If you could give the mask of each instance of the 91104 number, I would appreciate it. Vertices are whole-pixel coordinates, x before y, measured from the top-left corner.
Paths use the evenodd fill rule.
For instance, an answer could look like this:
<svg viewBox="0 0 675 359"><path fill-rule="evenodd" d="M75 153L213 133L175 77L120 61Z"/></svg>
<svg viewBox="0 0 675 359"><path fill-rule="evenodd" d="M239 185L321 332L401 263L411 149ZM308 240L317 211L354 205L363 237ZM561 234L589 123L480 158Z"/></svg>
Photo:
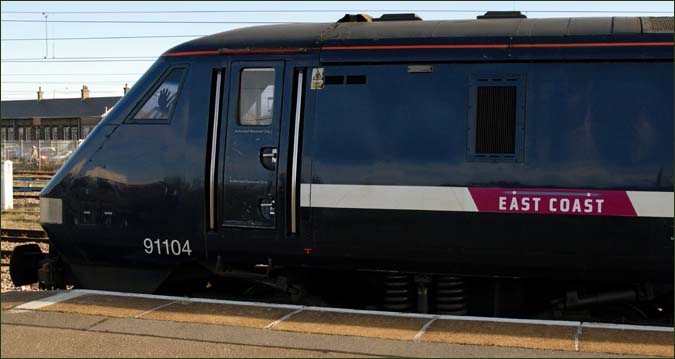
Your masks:
<svg viewBox="0 0 675 359"><path fill-rule="evenodd" d="M169 241L168 239L164 240L157 239L153 241L153 240L149 238L145 238L143 242L144 248L146 254L171 255L178 256L184 254L191 255L190 242L186 240L183 244L177 240L173 240Z"/></svg>

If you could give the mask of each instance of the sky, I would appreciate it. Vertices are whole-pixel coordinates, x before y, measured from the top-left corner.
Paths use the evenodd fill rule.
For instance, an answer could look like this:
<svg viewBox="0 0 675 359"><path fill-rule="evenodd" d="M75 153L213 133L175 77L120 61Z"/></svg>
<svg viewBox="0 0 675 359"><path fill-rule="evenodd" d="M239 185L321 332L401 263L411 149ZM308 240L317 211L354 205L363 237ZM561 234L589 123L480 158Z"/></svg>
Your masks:
<svg viewBox="0 0 675 359"><path fill-rule="evenodd" d="M414 12L424 20L458 19L474 19L488 10L521 11L531 18L545 18L583 16L673 16L673 1L667 1L390 1L365 1L361 2L339 1L239 1L235 2L201 1L1 1L0 5L1 21L0 43L1 59L0 74L1 84L0 93L2 100L36 99L36 90L41 86L46 99L55 98L79 97L82 85L88 85L91 97L122 96L125 82L131 86L163 52L174 46L197 37L261 23L278 22L334 22L346 13L366 13L378 18L382 13ZM110 37L146 36L146 38L110 38ZM82 22L83 21L117 21L112 23ZM109 39L80 39L102 36Z"/></svg>

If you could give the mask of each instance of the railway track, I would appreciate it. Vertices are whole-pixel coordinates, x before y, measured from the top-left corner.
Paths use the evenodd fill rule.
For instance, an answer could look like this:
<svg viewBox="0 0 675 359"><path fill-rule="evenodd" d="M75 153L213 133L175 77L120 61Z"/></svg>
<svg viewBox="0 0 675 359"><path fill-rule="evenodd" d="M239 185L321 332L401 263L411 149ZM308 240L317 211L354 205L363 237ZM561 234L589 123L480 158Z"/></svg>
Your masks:
<svg viewBox="0 0 675 359"><path fill-rule="evenodd" d="M1 240L4 241L17 243L26 242L48 242L48 238L45 232L41 230L14 229L13 229L1 229Z"/></svg>
<svg viewBox="0 0 675 359"><path fill-rule="evenodd" d="M14 176L13 174L15 180L28 180L26 179L37 181L46 181L50 180L53 176L54 175L33 174L18 174L14 173Z"/></svg>
<svg viewBox="0 0 675 359"><path fill-rule="evenodd" d="M9 266L10 259L13 253L13 250L1 250L1 257L0 266L5 267L5 266Z"/></svg>
<svg viewBox="0 0 675 359"><path fill-rule="evenodd" d="M14 193L39 193L45 187L14 187L13 190Z"/></svg>
<svg viewBox="0 0 675 359"><path fill-rule="evenodd" d="M56 173L53 171L40 171L34 170L36 171L28 170L17 170L13 171L14 176L22 176L27 177L31 176L44 177L51 177Z"/></svg>
<svg viewBox="0 0 675 359"><path fill-rule="evenodd" d="M20 192L16 191L12 193L15 198L18 197L26 198L24 197L31 198L39 198L39 196L40 192L36 191L26 192Z"/></svg>
<svg viewBox="0 0 675 359"><path fill-rule="evenodd" d="M33 243L33 242L38 243L48 243L48 238L44 237L45 238L35 238L25 237L7 236L3 235L1 238L2 241L13 243L24 243L28 242Z"/></svg>
<svg viewBox="0 0 675 359"><path fill-rule="evenodd" d="M14 196L22 197L26 197L37 196L51 178L51 176L44 178L34 178L34 176L30 176L18 177L15 176L14 181L24 185L14 186L13 188Z"/></svg>
<svg viewBox="0 0 675 359"><path fill-rule="evenodd" d="M40 230L9 229L2 229L0 239L2 242L19 243L48 243L48 238L45 232ZM0 263L3 267L9 265L9 261L14 251L10 249L1 249L1 255L2 259Z"/></svg>
<svg viewBox="0 0 675 359"><path fill-rule="evenodd" d="M46 183L50 180L47 178L42 178L47 176L35 176L27 175L25 176L13 176L13 180L16 181L29 182Z"/></svg>
<svg viewBox="0 0 675 359"><path fill-rule="evenodd" d="M32 216L39 217L40 213L39 210L16 209L9 209L11 210L6 210L2 211L2 214L13 215L17 215Z"/></svg>

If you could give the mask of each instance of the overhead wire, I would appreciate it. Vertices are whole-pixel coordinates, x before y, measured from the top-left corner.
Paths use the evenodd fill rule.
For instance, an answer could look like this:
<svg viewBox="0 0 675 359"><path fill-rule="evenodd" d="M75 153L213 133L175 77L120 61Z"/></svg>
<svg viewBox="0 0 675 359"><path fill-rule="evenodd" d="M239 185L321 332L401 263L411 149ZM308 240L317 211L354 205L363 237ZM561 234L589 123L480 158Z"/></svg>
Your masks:
<svg viewBox="0 0 675 359"><path fill-rule="evenodd" d="M152 20L49 20L48 23L108 23L121 24L119 23L128 24L282 24L305 23L314 23L316 22L276 21L174 21L162 20L158 21ZM40 23L44 24L45 20L26 20L6 19L2 19L1 22L32 23Z"/></svg>
<svg viewBox="0 0 675 359"><path fill-rule="evenodd" d="M147 35L125 36L118 36L96 37L73 37L49 38L48 40L52 41L57 40L57 41L72 40L104 40L127 39L140 39L163 38L177 38L198 37L207 36L202 34L203 35ZM0 39L0 41L45 41L45 38L7 38L5 39Z"/></svg>
<svg viewBox="0 0 675 359"><path fill-rule="evenodd" d="M7 84L58 84L77 83L81 83L84 81L41 81L37 80L35 81L1 81L0 83ZM137 80L111 80L109 81L85 81L88 83L110 83L114 84L123 83L133 83Z"/></svg>
<svg viewBox="0 0 675 359"><path fill-rule="evenodd" d="M61 59L84 60L93 59L145 59L156 58L152 56L77 56L75 57L61 57L57 59ZM0 60L39 60L45 58L4 58Z"/></svg>
<svg viewBox="0 0 675 359"><path fill-rule="evenodd" d="M155 61L155 59L151 59L146 60L140 59L103 59L81 60L61 60L57 58L55 59L31 60L13 60L9 59L5 60L0 60L0 62L11 63L85 63L110 62L150 62Z"/></svg>
<svg viewBox="0 0 675 359"><path fill-rule="evenodd" d="M2 14L37 14L44 16L58 14L84 15L95 14L205 14L228 13L274 14L303 13L351 13L378 12L387 13L398 12L433 13L483 13L491 10L481 9L288 9L268 10L249 10L157 10L135 11L3 11ZM57 23L136 23L189 24L272 24L295 23L314 23L312 22L266 21L178 21L130 20L50 20L44 19L1 19L2 22L23 22L28 23L37 22L42 23L46 22ZM578 13L601 14L673 14L673 11L651 10L529 10L523 9L519 12L526 13Z"/></svg>
<svg viewBox="0 0 675 359"><path fill-rule="evenodd" d="M64 59L73 60L83 60L106 59L155 59L155 56L77 56L75 57L61 57L55 59L59 59L66 60ZM1 60L41 60L45 58L2 58Z"/></svg>
<svg viewBox="0 0 675 359"><path fill-rule="evenodd" d="M113 24L247 24L251 25L258 24L304 24L323 23L319 21L183 21L161 20L49 20L49 23L95 23L102 24L106 23ZM16 19L2 19L1 22L28 23L45 23L45 20L28 20L24 19L20 20ZM615 12L607 12L611 14ZM637 13L635 12L627 12L630 13Z"/></svg>
<svg viewBox="0 0 675 359"><path fill-rule="evenodd" d="M386 13L397 12L436 13L483 13L489 10L481 9L334 9L303 9L293 10L169 10L147 11L3 11L2 14L68 14L176 14L189 13L193 14L224 13L257 13L266 14L281 13L348 13L381 12ZM312 23L310 22L272 21L176 21L164 20L160 21L146 20L56 20L50 19L48 23L89 23L136 24L275 24L298 23ZM135 57L96 57L48 58L16 58L0 59L3 63L65 63L90 62L94 63L103 62L147 62L154 61L157 57L141 56ZM672 11L626 10L521 10L522 13L552 13L637 14L672 14ZM177 38L200 37L205 35L189 35L146 35L124 36L53 38L48 39L54 41L83 40L143 39L154 38ZM1 19L2 22L28 23L44 23L46 20L16 19ZM11 38L9 39L0 39L0 41L44 41L44 38ZM54 76L67 74L6 74L10 76ZM88 75L105 76L114 74L80 74ZM4 82L8 83L22 83L20 82Z"/></svg>
<svg viewBox="0 0 675 359"><path fill-rule="evenodd" d="M28 74L22 73L24 74L1 74L4 76L115 76L136 75L141 75L144 73L57 73L34 73Z"/></svg>
<svg viewBox="0 0 675 359"><path fill-rule="evenodd" d="M5 96L5 95L26 96L23 94L31 93L35 93L38 91L3 91L2 95ZM65 90L53 90L45 89L42 93L72 93L79 92L81 89ZM97 93L113 93L124 92L121 88L120 90L89 90Z"/></svg>
<svg viewBox="0 0 675 359"><path fill-rule="evenodd" d="M361 12L417 12L440 13L473 13L490 11L485 9L345 9L289 9L267 10L250 10L158 10L136 11L5 11L2 13L27 14L109 14L170 14L193 13L322 13L338 13ZM673 13L668 11L631 10L525 10L519 10L524 13L528 12L535 13Z"/></svg>

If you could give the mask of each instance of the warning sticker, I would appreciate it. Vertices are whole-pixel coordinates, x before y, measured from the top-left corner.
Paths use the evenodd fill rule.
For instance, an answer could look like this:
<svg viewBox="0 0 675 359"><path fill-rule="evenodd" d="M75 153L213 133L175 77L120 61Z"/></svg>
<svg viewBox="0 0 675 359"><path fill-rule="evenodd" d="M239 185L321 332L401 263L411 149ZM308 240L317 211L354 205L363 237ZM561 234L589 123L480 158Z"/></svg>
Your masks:
<svg viewBox="0 0 675 359"><path fill-rule="evenodd" d="M312 70L311 85L311 89L314 90L318 90L323 89L324 85L324 68L315 68Z"/></svg>

